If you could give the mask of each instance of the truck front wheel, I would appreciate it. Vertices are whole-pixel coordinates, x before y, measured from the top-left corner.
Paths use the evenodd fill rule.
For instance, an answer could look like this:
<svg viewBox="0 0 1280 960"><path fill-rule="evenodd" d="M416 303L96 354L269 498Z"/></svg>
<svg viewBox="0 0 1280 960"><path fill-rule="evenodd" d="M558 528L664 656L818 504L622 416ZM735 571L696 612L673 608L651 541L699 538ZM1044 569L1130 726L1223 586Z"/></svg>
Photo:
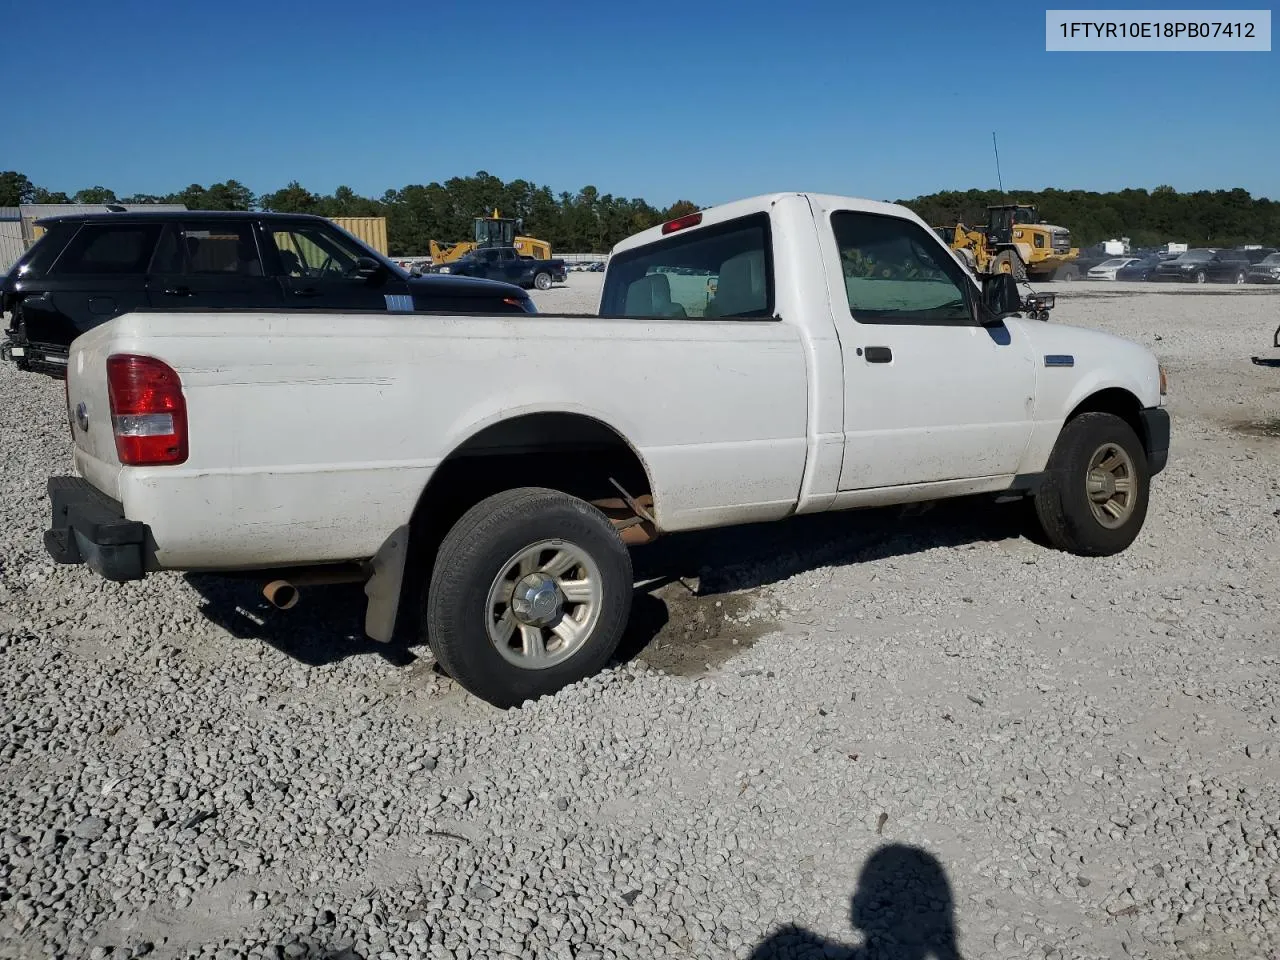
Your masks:
<svg viewBox="0 0 1280 960"><path fill-rule="evenodd" d="M1034 499L1035 514L1046 539L1056 548L1082 556L1109 556L1123 551L1135 540L1144 523L1148 507L1150 474L1144 448L1132 427L1118 416L1093 411L1079 415L1065 424L1053 451L1041 486Z"/></svg>
<svg viewBox="0 0 1280 960"><path fill-rule="evenodd" d="M493 495L470 509L445 536L437 555L424 608L424 625L429 643L440 665L465 689L499 707L510 707L547 694L599 671L615 652L629 617L633 586L631 557L607 517L585 501L551 489L521 488Z"/></svg>

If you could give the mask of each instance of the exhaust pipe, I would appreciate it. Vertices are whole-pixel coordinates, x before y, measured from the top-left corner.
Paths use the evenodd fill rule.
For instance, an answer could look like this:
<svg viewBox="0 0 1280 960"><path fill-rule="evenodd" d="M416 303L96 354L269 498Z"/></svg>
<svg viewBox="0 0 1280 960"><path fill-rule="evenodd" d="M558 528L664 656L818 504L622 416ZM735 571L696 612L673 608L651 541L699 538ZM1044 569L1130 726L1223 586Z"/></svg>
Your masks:
<svg viewBox="0 0 1280 960"><path fill-rule="evenodd" d="M346 564L326 567L305 568L286 572L286 576L267 582L262 591L264 598L276 608L282 610L292 609L300 599L300 586L345 583L362 583L369 579L369 572L363 564Z"/></svg>
<svg viewBox="0 0 1280 960"><path fill-rule="evenodd" d="M263 595L276 609L287 610L297 605L299 593L296 587L286 580L276 580L267 584L263 589Z"/></svg>

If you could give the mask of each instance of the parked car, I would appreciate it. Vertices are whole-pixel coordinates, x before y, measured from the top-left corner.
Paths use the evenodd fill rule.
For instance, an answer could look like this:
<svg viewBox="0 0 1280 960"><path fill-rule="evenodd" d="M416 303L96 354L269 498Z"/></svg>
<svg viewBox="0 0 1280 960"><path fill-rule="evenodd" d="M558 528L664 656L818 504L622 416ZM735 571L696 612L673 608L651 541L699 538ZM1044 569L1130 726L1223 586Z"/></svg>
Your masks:
<svg viewBox="0 0 1280 960"><path fill-rule="evenodd" d="M1087 279L1092 280L1115 280L1120 269L1140 261L1137 257L1118 257L1106 260L1088 270Z"/></svg>
<svg viewBox="0 0 1280 960"><path fill-rule="evenodd" d="M1150 280L1159 264L1163 262L1163 258L1157 255L1149 255L1131 259L1129 263L1116 271L1114 279L1118 281L1145 281Z"/></svg>
<svg viewBox="0 0 1280 960"><path fill-rule="evenodd" d="M1152 278L1156 280L1176 280L1186 282L1204 283L1210 281L1242 284L1246 281L1249 270L1253 263L1265 257L1269 251L1265 249L1253 250L1194 248L1158 266Z"/></svg>
<svg viewBox="0 0 1280 960"><path fill-rule="evenodd" d="M666 533L781 519L802 513L976 495L1029 498L1047 542L1082 556L1114 555L1129 547L1145 523L1151 478L1167 464L1170 431L1162 371L1149 349L1104 332L1031 320L1012 275L992 275L979 286L925 222L903 206L836 196L788 193L747 199L681 217L633 236L615 247L602 285L600 317L542 315L517 325L498 315L454 323L405 323L386 315L333 313L307 325L258 311L120 316L74 343L67 392L77 474L48 481L53 520L44 541L55 561L84 564L109 579L130 580L164 569L260 571L277 606L298 600L291 581L365 580L367 634L388 641L402 612L425 637L443 669L471 692L505 707L547 694L599 670L611 658L626 626L634 590L630 546Z"/></svg>
<svg viewBox="0 0 1280 960"><path fill-rule="evenodd" d="M1247 281L1251 283L1280 283L1280 252L1269 253L1263 258L1249 267L1247 274Z"/></svg>
<svg viewBox="0 0 1280 960"><path fill-rule="evenodd" d="M529 257L522 257L514 247L486 247L474 250L450 264L441 266L437 272L461 276L504 281L525 288L535 287L540 290L549 289L554 282L565 283L567 272L565 261L561 259L540 260Z"/></svg>
<svg viewBox="0 0 1280 960"><path fill-rule="evenodd" d="M411 278L407 272L325 218L290 214L177 211L64 215L39 221L45 231L0 284L0 307L10 319L0 354L23 369L62 376L74 338L121 314L147 310L207 310L223 308L329 311L535 313L527 293L511 285L443 277Z"/></svg>

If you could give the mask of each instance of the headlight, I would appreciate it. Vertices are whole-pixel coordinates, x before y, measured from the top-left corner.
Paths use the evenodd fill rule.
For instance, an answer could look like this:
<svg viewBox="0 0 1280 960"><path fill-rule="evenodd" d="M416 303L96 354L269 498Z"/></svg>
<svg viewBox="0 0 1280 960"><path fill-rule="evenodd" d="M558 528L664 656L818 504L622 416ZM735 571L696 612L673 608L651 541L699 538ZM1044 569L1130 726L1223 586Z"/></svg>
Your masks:
<svg viewBox="0 0 1280 960"><path fill-rule="evenodd" d="M442 274L449 274L451 271L449 267L441 267L438 272Z"/></svg>

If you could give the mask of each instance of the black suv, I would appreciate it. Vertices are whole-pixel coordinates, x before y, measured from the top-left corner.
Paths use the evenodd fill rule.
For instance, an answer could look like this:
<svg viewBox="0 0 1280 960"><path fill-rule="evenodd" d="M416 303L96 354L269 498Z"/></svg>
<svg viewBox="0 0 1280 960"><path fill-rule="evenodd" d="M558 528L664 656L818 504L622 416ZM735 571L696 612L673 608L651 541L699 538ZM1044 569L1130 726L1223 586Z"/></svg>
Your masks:
<svg viewBox="0 0 1280 960"><path fill-rule="evenodd" d="M1204 283L1208 281L1227 282L1242 284L1246 282L1250 268L1272 252L1272 248L1240 249L1226 249L1193 248L1174 259L1163 262L1152 276L1153 280L1179 280L1187 282Z"/></svg>
<svg viewBox="0 0 1280 960"><path fill-rule="evenodd" d="M24 369L64 376L71 341L90 329L127 312L220 309L426 312L456 314L536 313L526 291L506 283L438 275L414 277L330 221L320 217L270 213L132 212L49 217L39 223L46 231L0 281L0 308L8 319L8 338L0 347L0 356Z"/></svg>

